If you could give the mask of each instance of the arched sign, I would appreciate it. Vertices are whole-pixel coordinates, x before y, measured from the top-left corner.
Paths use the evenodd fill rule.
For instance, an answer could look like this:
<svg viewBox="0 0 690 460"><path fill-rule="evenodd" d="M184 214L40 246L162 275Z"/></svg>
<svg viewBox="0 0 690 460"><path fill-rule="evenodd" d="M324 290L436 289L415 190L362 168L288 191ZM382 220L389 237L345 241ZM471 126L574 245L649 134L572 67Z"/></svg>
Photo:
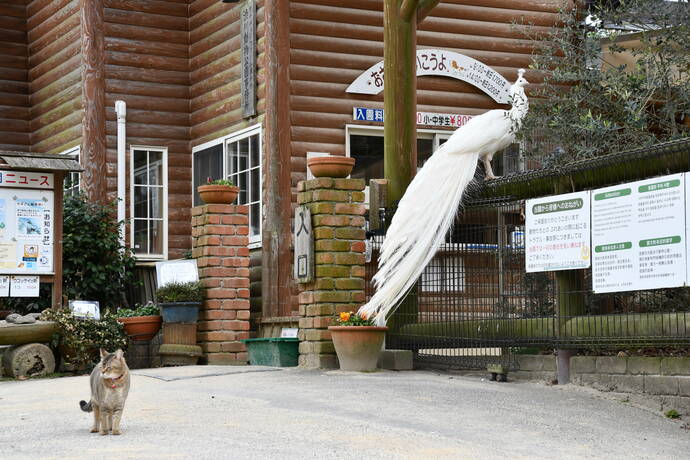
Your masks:
<svg viewBox="0 0 690 460"><path fill-rule="evenodd" d="M443 76L458 79L471 84L482 90L494 100L499 103L508 104L510 83L497 72L479 61L464 55L454 52L436 49L417 50L416 57L416 76L423 76L430 75ZM346 91L350 93L374 95L380 93L384 86L384 61L380 61L365 71L353 81Z"/></svg>

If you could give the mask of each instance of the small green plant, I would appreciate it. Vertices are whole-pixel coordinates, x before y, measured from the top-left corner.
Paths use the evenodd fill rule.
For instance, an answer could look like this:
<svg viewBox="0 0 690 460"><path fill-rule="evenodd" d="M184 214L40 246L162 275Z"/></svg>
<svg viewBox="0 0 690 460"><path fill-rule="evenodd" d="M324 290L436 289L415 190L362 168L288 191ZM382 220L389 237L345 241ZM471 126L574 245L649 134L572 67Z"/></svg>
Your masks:
<svg viewBox="0 0 690 460"><path fill-rule="evenodd" d="M225 179L220 179L212 180L209 176L207 179L207 184L210 185L219 185L234 186L233 182L229 180Z"/></svg>
<svg viewBox="0 0 690 460"><path fill-rule="evenodd" d="M134 309L123 308L117 309L117 317L127 317L150 316L160 316L160 311L159 307L152 302L148 302L147 304L143 305L137 304Z"/></svg>
<svg viewBox="0 0 690 460"><path fill-rule="evenodd" d="M672 409L665 412L665 415L667 418L676 419L680 418L681 416L676 410Z"/></svg>
<svg viewBox="0 0 690 460"><path fill-rule="evenodd" d="M342 312L336 318L332 325L337 326L374 326L373 321L365 316L358 313L350 312Z"/></svg>
<svg viewBox="0 0 690 460"><path fill-rule="evenodd" d="M203 301L203 289L200 282L188 282L187 283L173 282L167 284L157 289L155 295L156 301L159 303L186 302L199 302Z"/></svg>
<svg viewBox="0 0 690 460"><path fill-rule="evenodd" d="M47 321L56 321L59 330L53 339L53 345L59 348L62 356L66 364L80 368L90 369L99 361L98 349L103 348L109 351L113 351L119 348L125 349L127 344L127 338L122 324L117 321L117 316L110 312L103 312L100 320L82 319L74 317L69 309L61 308L53 308L42 311L40 319Z"/></svg>

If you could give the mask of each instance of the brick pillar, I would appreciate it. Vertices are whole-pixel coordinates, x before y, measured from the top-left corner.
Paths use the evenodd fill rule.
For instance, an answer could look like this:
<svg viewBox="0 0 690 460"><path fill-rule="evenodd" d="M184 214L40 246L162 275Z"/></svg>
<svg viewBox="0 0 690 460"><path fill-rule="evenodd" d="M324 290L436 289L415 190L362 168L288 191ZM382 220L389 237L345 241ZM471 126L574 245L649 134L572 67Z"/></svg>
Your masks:
<svg viewBox="0 0 690 460"><path fill-rule="evenodd" d="M239 340L249 338L250 319L249 287L248 207L222 204L210 204L192 208L192 256L197 259L200 280L205 289L205 300L201 309L198 324L197 340L209 364L247 364L246 346Z"/></svg>
<svg viewBox="0 0 690 460"><path fill-rule="evenodd" d="M298 203L309 206L311 212L315 247L315 281L308 283L300 284L299 309L301 318L299 322L300 353L299 366L310 368L337 368L337 361L328 326L336 314L345 311L356 311L364 302L365 225L364 182L358 179L341 179L320 178L298 183Z"/></svg>

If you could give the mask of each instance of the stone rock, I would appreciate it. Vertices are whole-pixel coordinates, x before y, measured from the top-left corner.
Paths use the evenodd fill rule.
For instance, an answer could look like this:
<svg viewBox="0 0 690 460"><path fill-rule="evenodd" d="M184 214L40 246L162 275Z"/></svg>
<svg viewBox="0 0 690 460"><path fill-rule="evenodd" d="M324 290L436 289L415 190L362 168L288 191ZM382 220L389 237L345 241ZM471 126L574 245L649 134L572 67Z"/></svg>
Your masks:
<svg viewBox="0 0 690 460"><path fill-rule="evenodd" d="M17 319L21 317L21 315L14 313L12 313L5 318L5 321L8 323L15 323Z"/></svg>
<svg viewBox="0 0 690 460"><path fill-rule="evenodd" d="M24 315L26 316L21 316L15 320L15 324L31 324L36 323L37 319L30 315Z"/></svg>
<svg viewBox="0 0 690 460"><path fill-rule="evenodd" d="M5 352L3 359L3 364L5 375L15 378L24 377L35 377L49 374L55 372L55 361L53 353L50 348L45 345L37 343L33 343L18 346L14 346Z"/></svg>

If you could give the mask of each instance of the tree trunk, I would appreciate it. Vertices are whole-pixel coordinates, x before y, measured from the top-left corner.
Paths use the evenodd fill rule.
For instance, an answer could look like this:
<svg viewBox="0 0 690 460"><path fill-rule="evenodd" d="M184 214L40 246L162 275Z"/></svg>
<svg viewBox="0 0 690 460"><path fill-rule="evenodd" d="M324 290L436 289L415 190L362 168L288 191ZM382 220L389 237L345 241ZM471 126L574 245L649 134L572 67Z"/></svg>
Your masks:
<svg viewBox="0 0 690 460"><path fill-rule="evenodd" d="M393 203L400 200L416 171L417 156L416 139L416 13L407 21L403 20L400 13L400 0L384 0L384 106L385 110L384 139L384 176L388 181L389 202Z"/></svg>

